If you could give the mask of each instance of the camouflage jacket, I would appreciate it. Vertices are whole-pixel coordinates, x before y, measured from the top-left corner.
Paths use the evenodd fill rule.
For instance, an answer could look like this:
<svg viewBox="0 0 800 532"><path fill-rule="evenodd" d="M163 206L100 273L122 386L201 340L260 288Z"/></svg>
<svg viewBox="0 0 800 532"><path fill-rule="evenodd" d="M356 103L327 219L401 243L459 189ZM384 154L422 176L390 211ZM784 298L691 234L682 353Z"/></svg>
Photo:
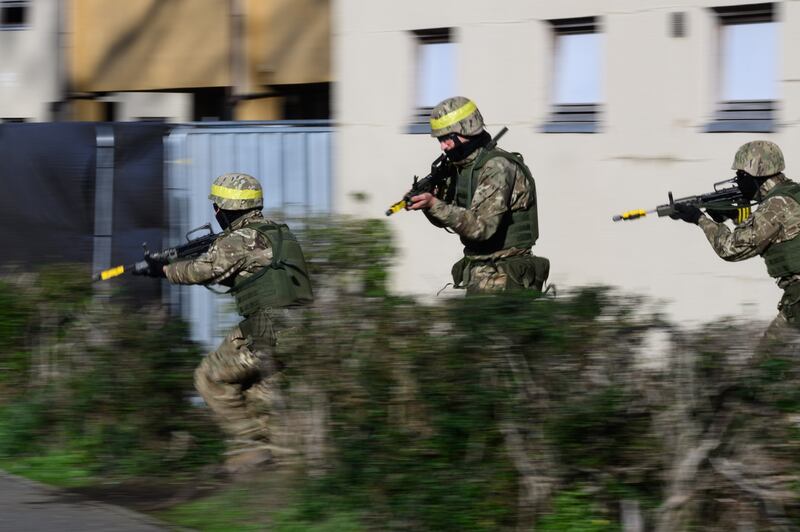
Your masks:
<svg viewBox="0 0 800 532"><path fill-rule="evenodd" d="M722 258L729 261L739 261L763 254L770 245L790 240L800 235L800 204L787 196L773 196L762 202L749 218L732 231L723 223L717 223L703 215L698 223L716 253ZM778 184L789 181L782 173L767 180L760 188L757 197L763 197ZM778 279L778 285L784 287L794 281L796 276Z"/></svg>
<svg viewBox="0 0 800 532"><path fill-rule="evenodd" d="M533 201L532 195L529 191L529 186L524 174L517 165L502 157L494 157L485 163L474 176L476 186L471 205L467 208L439 199L426 212L433 223L450 229L461 236L474 240L488 240L497 230L506 212L526 209ZM485 258L497 258L527 253L531 250L510 248L485 256ZM474 162L483 150L481 148L456 165L458 171L463 172Z"/></svg>
<svg viewBox="0 0 800 532"><path fill-rule="evenodd" d="M238 276L244 277L253 274L272 262L272 250L268 241L256 231L245 227L245 225L267 221L259 211L253 211L237 219L210 247L206 252L191 260L181 261L167 265L165 269L166 277L170 282L178 284L220 284L231 286Z"/></svg>

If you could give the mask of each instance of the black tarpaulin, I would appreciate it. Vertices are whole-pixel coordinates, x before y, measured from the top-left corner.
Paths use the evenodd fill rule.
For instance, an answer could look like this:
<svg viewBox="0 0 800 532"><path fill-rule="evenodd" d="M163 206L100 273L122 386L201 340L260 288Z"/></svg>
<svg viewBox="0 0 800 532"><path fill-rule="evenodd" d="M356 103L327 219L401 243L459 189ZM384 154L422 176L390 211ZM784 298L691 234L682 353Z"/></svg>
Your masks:
<svg viewBox="0 0 800 532"><path fill-rule="evenodd" d="M111 257L108 265L130 263L141 258L141 243L146 241L155 249L161 246L164 229L163 172L164 164L163 137L167 130L164 124L141 123L96 124L92 123L8 123L0 126L0 264L18 264L33 268L37 265L67 262L76 262L91 265L96 238L95 208L97 175L97 132L104 127L113 133L113 196L110 212L112 223L111 235L100 235L111 240Z"/></svg>

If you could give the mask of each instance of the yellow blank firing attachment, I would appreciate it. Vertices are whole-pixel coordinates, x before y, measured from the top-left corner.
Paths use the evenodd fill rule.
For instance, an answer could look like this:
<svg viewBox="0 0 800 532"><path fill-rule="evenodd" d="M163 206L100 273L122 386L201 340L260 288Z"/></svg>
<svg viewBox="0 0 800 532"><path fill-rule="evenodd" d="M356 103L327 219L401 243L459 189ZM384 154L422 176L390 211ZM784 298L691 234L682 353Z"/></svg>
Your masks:
<svg viewBox="0 0 800 532"><path fill-rule="evenodd" d="M121 275L125 272L125 266L119 266L100 272L99 276L101 280L107 280L114 277Z"/></svg>
<svg viewBox="0 0 800 532"><path fill-rule="evenodd" d="M386 212L386 216L389 216L400 211L405 209L407 203L404 199L392 205Z"/></svg>
<svg viewBox="0 0 800 532"><path fill-rule="evenodd" d="M638 210L633 210L625 212L620 215L613 216L613 221L627 220L631 220L646 216L648 211L640 209Z"/></svg>

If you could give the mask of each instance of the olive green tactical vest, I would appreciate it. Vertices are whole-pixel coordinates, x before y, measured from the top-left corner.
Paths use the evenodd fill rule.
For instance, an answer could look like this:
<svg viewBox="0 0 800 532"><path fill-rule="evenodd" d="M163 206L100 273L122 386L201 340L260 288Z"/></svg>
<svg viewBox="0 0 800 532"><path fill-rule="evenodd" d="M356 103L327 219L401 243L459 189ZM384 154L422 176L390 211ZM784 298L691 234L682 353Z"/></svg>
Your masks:
<svg viewBox="0 0 800 532"><path fill-rule="evenodd" d="M780 278L800 273L800 236L793 239L770 245L762 255L765 260L769 276L775 278ZM794 183L781 183L768 192L764 199L774 196L786 196L791 198L800 203L800 184Z"/></svg>
<svg viewBox="0 0 800 532"><path fill-rule="evenodd" d="M313 301L310 279L302 251L294 235L285 224L262 223L246 225L247 228L256 230L268 240L273 252L272 262L254 274L236 281L229 292L234 296L238 311L243 317L248 317L260 310L267 308L286 307L303 305Z"/></svg>
<svg viewBox="0 0 800 532"><path fill-rule="evenodd" d="M530 171L524 163L522 156L517 153L510 153L498 148L493 148L478 155L473 164L468 165L459 171L456 187L456 205L466 208L470 207L477 184L474 175L486 162L495 157L502 157L518 166L523 172L528 183L532 197L532 203L527 209L504 213L503 218L495 234L485 241L472 240L462 236L461 240L465 247L464 251L465 255L486 255L513 247L524 249L533 247L539 235L538 220L538 205L534 180Z"/></svg>

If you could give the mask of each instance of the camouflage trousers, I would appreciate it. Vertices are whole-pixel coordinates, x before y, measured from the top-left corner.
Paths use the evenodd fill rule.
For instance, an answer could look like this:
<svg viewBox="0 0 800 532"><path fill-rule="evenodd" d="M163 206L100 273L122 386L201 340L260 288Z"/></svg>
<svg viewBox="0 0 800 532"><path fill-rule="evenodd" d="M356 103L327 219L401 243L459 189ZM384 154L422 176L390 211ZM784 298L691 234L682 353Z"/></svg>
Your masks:
<svg viewBox="0 0 800 532"><path fill-rule="evenodd" d="M543 257L526 254L491 261L463 259L453 266L453 278L457 287L464 286L468 294L489 293L515 289L533 289L541 291L546 280L549 275L549 260Z"/></svg>
<svg viewBox="0 0 800 532"><path fill-rule="evenodd" d="M256 446L271 446L270 419L280 400L280 386L282 374L274 357L276 338L271 317L266 313L261 313L254 318L247 319L230 331L217 349L205 357L195 372L195 387L213 412L218 422L229 439L229 451L252 448Z"/></svg>

